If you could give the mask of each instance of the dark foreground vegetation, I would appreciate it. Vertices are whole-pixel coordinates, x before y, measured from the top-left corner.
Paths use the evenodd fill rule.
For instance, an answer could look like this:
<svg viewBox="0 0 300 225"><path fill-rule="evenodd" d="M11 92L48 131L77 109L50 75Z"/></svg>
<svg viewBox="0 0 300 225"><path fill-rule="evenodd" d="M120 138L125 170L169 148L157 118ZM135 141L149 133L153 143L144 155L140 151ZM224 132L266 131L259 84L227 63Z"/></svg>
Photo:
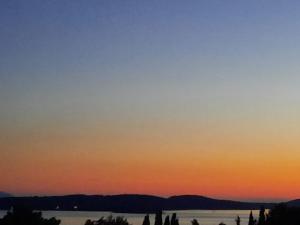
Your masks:
<svg viewBox="0 0 300 225"><path fill-rule="evenodd" d="M248 221L248 225L300 225L300 207L289 207L285 204L278 204L271 209L267 212L264 207L260 207L259 218L254 218L251 210ZM155 219L154 225L179 225L179 221L176 216L176 212L172 214L171 220L170 221L168 214L165 218L164 222L162 222L162 213L160 212L156 214ZM149 217L147 214L144 219L143 225L150 225ZM201 221L194 219L191 221L191 225L201 225ZM238 215L235 220L236 225L241 225L241 220ZM225 225L222 221L219 225ZM90 224L85 224L88 225ZM104 224L107 225L109 224Z"/></svg>
<svg viewBox="0 0 300 225"><path fill-rule="evenodd" d="M261 207L258 219L253 217L252 210L250 213L248 221L247 220L248 225L300 225L300 207L289 207L284 204L280 204L275 206L267 212L264 207ZM61 221L54 218L47 219L43 218L41 212L35 212L27 208L21 207L14 207L12 211L8 211L6 215L0 220L0 225L59 225ZM116 217L110 216L106 218L103 217L98 220L87 220L84 225L130 225L126 219L122 217ZM155 215L155 220L153 225L180 225L179 219L177 217L176 212L171 215L165 215L164 219L161 211L157 212ZM145 215L142 225L151 225L149 215ZM194 219L191 221L191 225L201 225L201 220ZM235 219L236 225L241 225L241 220L238 215ZM218 225L227 225L222 222Z"/></svg>
<svg viewBox="0 0 300 225"><path fill-rule="evenodd" d="M85 225L130 225L127 220L128 219L126 219L122 217L115 217L115 218L111 216L109 216L106 218L103 217L98 220L95 221L89 220L86 221Z"/></svg>
<svg viewBox="0 0 300 225"><path fill-rule="evenodd" d="M0 218L0 225L59 225L61 221L54 218L46 219L42 217L42 213L40 212L35 212L25 207L19 207L21 206L17 207L14 207L12 211L7 213L1 220Z"/></svg>
<svg viewBox="0 0 300 225"><path fill-rule="evenodd" d="M277 205L267 212L264 207L261 207L258 218L253 217L252 210L250 213L248 221L244 221L251 225L300 225L300 208L292 207L288 207L282 204ZM105 218L100 218L99 220L95 221L88 220L85 225L130 225L125 218L119 217L114 218L112 216ZM165 215L164 219L161 211L155 214L155 218L154 225L180 225L179 220L177 217L176 213L173 213L170 218L170 215ZM145 215L142 225L151 225L149 215ZM191 221L191 225L201 225L201 221L196 220L198 219L194 219ZM236 225L241 225L241 220L238 215L235 219ZM227 225L222 222L218 225Z"/></svg>

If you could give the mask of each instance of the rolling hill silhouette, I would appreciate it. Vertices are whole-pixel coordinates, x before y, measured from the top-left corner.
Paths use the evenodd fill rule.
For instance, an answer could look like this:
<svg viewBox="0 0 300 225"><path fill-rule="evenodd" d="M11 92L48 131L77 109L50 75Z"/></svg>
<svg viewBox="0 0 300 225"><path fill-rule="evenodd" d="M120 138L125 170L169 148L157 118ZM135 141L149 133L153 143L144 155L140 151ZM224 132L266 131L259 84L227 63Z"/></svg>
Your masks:
<svg viewBox="0 0 300 225"><path fill-rule="evenodd" d="M289 201L285 204L287 204L287 206L292 207L300 207L300 199L294 199L296 200Z"/></svg>
<svg viewBox="0 0 300 225"><path fill-rule="evenodd" d="M200 209L209 209L213 210L224 209L252 209L250 210L259 209L263 204L267 209L275 204L269 203L254 203L214 199L202 196L190 195L173 196L168 198L146 195L125 194L123 195L76 195L58 196L36 197L8 197L0 199L0 210L7 210L16 205L25 205L37 210L70 210L93 211L106 211L130 213L147 213L156 212L159 210L177 210Z"/></svg>

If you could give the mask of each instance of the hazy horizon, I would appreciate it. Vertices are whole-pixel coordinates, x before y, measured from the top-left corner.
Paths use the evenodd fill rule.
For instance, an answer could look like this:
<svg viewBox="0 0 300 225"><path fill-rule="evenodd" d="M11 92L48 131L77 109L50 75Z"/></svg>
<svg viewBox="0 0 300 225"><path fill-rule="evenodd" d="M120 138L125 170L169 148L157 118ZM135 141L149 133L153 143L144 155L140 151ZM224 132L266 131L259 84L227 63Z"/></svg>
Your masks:
<svg viewBox="0 0 300 225"><path fill-rule="evenodd" d="M174 196L190 196L188 195L196 196L200 196L214 199L225 200L229 200L247 202L253 202L272 203L276 203L285 202L298 199L300 198L290 199L286 199L282 198L272 199L256 198L258 199L252 198L253 199L243 198L236 198L228 196L229 197L215 196L209 196L198 194L191 194L187 193L170 195L160 195L148 193L132 193L128 192L110 193L66 193L56 194L58 195L44 193L44 194L38 193L40 194L30 193L21 193L17 194L5 192L4 193L10 194L14 197L31 197L36 196L40 197L49 196L58 196L79 195L101 195L105 196L116 195L144 195L155 196L164 198L168 198Z"/></svg>

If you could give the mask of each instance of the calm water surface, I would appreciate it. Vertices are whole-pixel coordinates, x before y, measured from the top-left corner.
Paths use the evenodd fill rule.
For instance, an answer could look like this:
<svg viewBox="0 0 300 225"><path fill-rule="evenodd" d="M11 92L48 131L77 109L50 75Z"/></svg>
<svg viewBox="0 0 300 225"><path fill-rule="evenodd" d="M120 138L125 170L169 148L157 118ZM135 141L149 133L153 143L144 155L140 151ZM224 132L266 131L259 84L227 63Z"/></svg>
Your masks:
<svg viewBox="0 0 300 225"><path fill-rule="evenodd" d="M191 225L191 220L195 218L202 225L217 225L221 222L223 222L227 225L235 225L235 219L238 214L241 219L241 225L248 225L249 210L183 210L185 211L164 211L163 217L170 215L174 212L176 212L179 219L180 225ZM142 225L142 223L144 216L143 214L131 214L103 212L94 212L72 211L43 211L43 216L47 218L55 217L61 220L61 225L83 225L87 219L96 220L103 216L105 217L110 215L117 216L122 216L126 218L130 224L135 225ZM154 224L154 215L150 215L150 220L151 224ZM0 217L2 218L6 213L6 211L0 211ZM258 211L253 211L254 217L258 217Z"/></svg>

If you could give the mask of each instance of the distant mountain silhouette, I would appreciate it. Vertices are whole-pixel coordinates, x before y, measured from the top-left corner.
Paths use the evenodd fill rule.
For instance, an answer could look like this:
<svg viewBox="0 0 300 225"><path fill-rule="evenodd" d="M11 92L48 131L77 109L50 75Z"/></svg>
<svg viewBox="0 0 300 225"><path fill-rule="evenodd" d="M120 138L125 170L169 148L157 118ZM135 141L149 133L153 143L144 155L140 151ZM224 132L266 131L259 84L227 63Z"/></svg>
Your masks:
<svg viewBox="0 0 300 225"><path fill-rule="evenodd" d="M236 201L226 200L220 200L206 197L202 196L192 195L182 195L180 196L173 196L167 199L167 204L166 208L172 210L174 210L174 206L176 206L176 210L193 209L259 209L261 205L272 206L272 204L268 203L253 203Z"/></svg>
<svg viewBox="0 0 300 225"><path fill-rule="evenodd" d="M8 193L0 191L0 198L8 197L12 197L12 195Z"/></svg>
<svg viewBox="0 0 300 225"><path fill-rule="evenodd" d="M200 209L209 209L213 210L224 209L252 209L250 210L259 209L263 204L267 209L275 205L271 203L254 203L225 200L220 200L199 196L191 195L173 196L168 198L164 198L155 196L145 195L123 194L125 195L112 195L108 196L98 195L74 195L60 196L38 197L9 197L0 199L0 209L5 210L9 209L13 206L20 205L25 205L37 210L70 210L93 211L107 211L133 213L152 213L161 210L177 210Z"/></svg>
<svg viewBox="0 0 300 225"><path fill-rule="evenodd" d="M300 199L295 199L297 200L288 201L286 204L287 206L292 207L300 207Z"/></svg>

